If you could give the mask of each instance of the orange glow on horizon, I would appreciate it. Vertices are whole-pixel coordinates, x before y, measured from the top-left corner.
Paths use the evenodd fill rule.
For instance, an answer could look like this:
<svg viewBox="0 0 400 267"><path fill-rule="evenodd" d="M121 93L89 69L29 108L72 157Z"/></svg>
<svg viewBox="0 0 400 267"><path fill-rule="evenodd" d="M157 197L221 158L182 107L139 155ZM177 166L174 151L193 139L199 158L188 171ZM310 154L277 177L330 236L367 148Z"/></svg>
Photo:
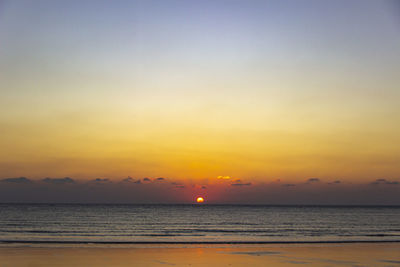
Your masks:
<svg viewBox="0 0 400 267"><path fill-rule="evenodd" d="M197 197L196 202L199 203L203 203L204 202L204 198L202 197Z"/></svg>

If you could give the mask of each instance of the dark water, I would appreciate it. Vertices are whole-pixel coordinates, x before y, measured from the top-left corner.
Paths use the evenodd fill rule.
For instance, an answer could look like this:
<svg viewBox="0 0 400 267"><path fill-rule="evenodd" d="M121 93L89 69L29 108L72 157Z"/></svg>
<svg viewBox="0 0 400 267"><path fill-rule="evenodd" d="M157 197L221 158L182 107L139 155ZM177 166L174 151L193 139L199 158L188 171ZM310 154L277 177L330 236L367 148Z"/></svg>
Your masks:
<svg viewBox="0 0 400 267"><path fill-rule="evenodd" d="M20 241L29 242L84 242L133 242L242 242L306 242L357 241L400 241L400 207L303 207L208 205L56 205L0 204L0 242Z"/></svg>

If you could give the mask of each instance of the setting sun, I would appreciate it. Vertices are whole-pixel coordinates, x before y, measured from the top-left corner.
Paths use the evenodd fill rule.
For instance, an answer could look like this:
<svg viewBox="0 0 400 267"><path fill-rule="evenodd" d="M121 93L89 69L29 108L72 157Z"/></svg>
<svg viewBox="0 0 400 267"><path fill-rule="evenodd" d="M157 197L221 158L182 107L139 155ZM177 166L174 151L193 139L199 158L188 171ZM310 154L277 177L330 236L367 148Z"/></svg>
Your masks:
<svg viewBox="0 0 400 267"><path fill-rule="evenodd" d="M198 202L196 203L203 203L204 202L204 198L202 197L197 197L196 201Z"/></svg>

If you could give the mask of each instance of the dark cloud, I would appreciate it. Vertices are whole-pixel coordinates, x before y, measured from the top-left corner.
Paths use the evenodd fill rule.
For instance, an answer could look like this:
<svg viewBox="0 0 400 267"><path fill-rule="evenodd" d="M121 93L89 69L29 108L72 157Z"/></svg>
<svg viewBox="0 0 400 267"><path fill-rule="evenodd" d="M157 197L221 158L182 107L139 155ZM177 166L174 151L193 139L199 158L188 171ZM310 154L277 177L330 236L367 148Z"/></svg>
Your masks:
<svg viewBox="0 0 400 267"><path fill-rule="evenodd" d="M141 180L140 179L136 180L133 178L129 176L129 177L126 178L121 181L124 183L128 183L137 184L141 184Z"/></svg>
<svg viewBox="0 0 400 267"><path fill-rule="evenodd" d="M320 182L320 179L318 178L311 178L306 181L310 183L316 182Z"/></svg>
<svg viewBox="0 0 400 267"><path fill-rule="evenodd" d="M147 178L143 178L143 181L146 182L151 182L151 179L146 177Z"/></svg>
<svg viewBox="0 0 400 267"><path fill-rule="evenodd" d="M71 184L76 182L71 178L69 177L59 178L48 178L50 177L42 179L43 182L53 184Z"/></svg>
<svg viewBox="0 0 400 267"><path fill-rule="evenodd" d="M361 183L352 183L341 181L332 181L328 183L323 182L313 184L301 182L297 183L290 181L278 183L274 182L268 183L251 183L251 180L241 180L241 182L234 182L239 179L226 180L222 183L212 183L194 184L190 181L174 180L168 179L164 182L157 182L156 178L143 180L129 177L115 182L106 178L100 178L92 180L75 180L75 183L70 183L70 178L51 178L35 180L21 177L17 178L7 178L0 180L0 202L71 203L192 203L195 196L207 193L208 203L271 204L280 204L289 205L296 204L307 205L311 204L334 205L400 205L400 180L382 179ZM333 187L332 184L339 184Z"/></svg>
<svg viewBox="0 0 400 267"><path fill-rule="evenodd" d="M155 179L158 181L164 181L166 179L164 178L160 177Z"/></svg>
<svg viewBox="0 0 400 267"><path fill-rule="evenodd" d="M232 186L249 186L253 184L249 182L250 183L236 183L230 185Z"/></svg>
<svg viewBox="0 0 400 267"><path fill-rule="evenodd" d="M379 179L378 179L370 183L372 185L382 185L380 184L389 185L399 185L400 183L400 182L396 181L389 181L385 179L381 178Z"/></svg>
<svg viewBox="0 0 400 267"><path fill-rule="evenodd" d="M134 179L132 177L129 176L121 181L125 182L134 182Z"/></svg>
<svg viewBox="0 0 400 267"><path fill-rule="evenodd" d="M175 188L180 188L181 189L186 188L186 186L180 183L175 182L171 182L172 186L173 184Z"/></svg>
<svg viewBox="0 0 400 267"><path fill-rule="evenodd" d="M14 183L20 183L22 184L31 183L33 182L29 179L25 177L19 177L17 178L7 178L0 180L1 182Z"/></svg>
<svg viewBox="0 0 400 267"><path fill-rule="evenodd" d="M293 184L284 184L281 186L286 187L293 187L297 185Z"/></svg>
<svg viewBox="0 0 400 267"><path fill-rule="evenodd" d="M92 182L101 184L104 183L111 183L111 180L107 178L97 178L93 180L90 181Z"/></svg>

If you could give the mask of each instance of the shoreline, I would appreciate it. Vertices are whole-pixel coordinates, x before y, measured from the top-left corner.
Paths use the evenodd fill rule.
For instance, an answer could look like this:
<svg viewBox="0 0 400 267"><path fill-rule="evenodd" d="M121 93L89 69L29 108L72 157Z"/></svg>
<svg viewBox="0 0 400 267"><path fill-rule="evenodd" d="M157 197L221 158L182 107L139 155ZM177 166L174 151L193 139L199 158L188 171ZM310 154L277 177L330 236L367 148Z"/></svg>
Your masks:
<svg viewBox="0 0 400 267"><path fill-rule="evenodd" d="M316 266L400 266L400 243L367 243L332 243L252 244L194 244L190 245L178 244L172 244L160 246L145 244L136 244L129 247L113 245L109 246L88 245L84 247L70 246L53 246L47 247L25 246L19 244L0 246L0 262L5 266L14 266L18 267L31 266L118 266L122 267L133 266L197 266L293 266L303 265Z"/></svg>

